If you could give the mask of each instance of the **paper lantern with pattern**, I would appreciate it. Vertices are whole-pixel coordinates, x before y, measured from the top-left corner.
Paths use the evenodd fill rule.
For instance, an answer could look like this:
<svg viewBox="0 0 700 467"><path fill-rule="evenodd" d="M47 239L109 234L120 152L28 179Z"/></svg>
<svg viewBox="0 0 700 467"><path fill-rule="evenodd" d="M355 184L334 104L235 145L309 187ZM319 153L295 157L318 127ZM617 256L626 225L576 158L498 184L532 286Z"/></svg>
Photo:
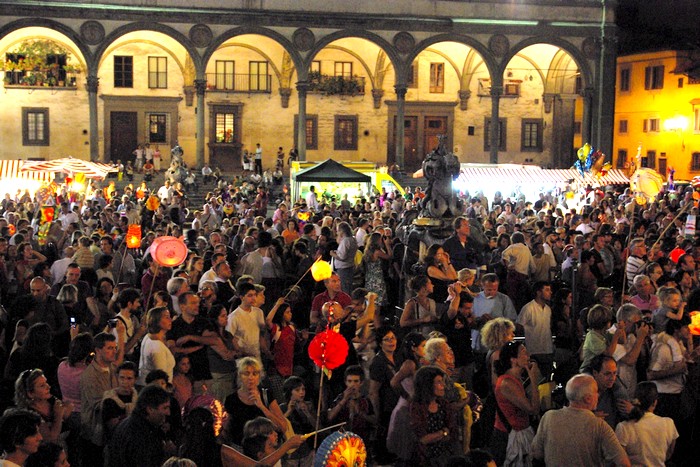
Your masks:
<svg viewBox="0 0 700 467"><path fill-rule="evenodd" d="M126 241L127 247L132 249L139 248L141 244L142 235L141 226L138 224L130 224L128 228L126 236Z"/></svg>
<svg viewBox="0 0 700 467"><path fill-rule="evenodd" d="M328 329L316 335L309 345L308 352L309 356L315 364L321 368L332 370L345 363L348 353L349 347L347 342L344 337L332 329Z"/></svg>
<svg viewBox="0 0 700 467"><path fill-rule="evenodd" d="M170 236L165 236L161 237L157 237L151 246L151 254L156 263L163 267L175 267L180 265L187 259L188 250L183 239Z"/></svg>

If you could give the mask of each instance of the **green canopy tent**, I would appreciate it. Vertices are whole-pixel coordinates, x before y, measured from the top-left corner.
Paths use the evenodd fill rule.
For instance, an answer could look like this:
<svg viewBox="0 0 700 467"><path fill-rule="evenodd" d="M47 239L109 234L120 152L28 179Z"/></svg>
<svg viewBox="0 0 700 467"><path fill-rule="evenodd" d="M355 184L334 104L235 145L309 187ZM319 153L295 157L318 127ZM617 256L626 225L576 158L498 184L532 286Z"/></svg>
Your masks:
<svg viewBox="0 0 700 467"><path fill-rule="evenodd" d="M370 194L372 187L372 181L370 176L361 173L345 166L331 159L328 159L311 167L298 172L292 175L292 201L295 202L302 193L302 184L309 185L316 183L334 183L357 184L365 184L365 192Z"/></svg>

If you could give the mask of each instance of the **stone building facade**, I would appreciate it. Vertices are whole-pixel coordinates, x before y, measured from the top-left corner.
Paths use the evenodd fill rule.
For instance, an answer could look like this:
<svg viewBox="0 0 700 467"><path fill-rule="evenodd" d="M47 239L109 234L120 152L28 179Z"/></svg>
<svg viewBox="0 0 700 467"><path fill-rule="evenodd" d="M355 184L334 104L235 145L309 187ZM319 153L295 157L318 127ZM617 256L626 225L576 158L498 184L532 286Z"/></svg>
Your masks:
<svg viewBox="0 0 700 467"><path fill-rule="evenodd" d="M46 1L40 5L0 0L0 55L5 67L0 119L0 158L54 158L68 155L102 161L130 159L137 144L158 145L163 155L178 142L185 150L185 162L199 166L208 161L229 170L240 167L241 152L262 144L265 167L272 165L278 146L287 151L295 145L302 159L368 160L414 170L442 133L462 162L529 163L553 167L569 167L582 140L611 151L614 109L615 51L614 1L586 0L389 0L382 2L366 0L214 0L198 5L182 0L135 0L71 3ZM47 69L19 65L35 41L57 44L60 49L48 51Z"/></svg>

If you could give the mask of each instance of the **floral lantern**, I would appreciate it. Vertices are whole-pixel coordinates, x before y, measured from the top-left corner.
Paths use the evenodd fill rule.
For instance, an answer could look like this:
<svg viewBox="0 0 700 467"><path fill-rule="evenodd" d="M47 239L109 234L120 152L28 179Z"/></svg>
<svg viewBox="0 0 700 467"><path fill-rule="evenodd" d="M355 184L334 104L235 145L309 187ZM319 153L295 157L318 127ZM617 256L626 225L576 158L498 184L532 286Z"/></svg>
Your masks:
<svg viewBox="0 0 700 467"><path fill-rule="evenodd" d="M141 244L142 235L141 226L138 224L130 224L128 228L126 236L126 241L127 247L132 249L139 248Z"/></svg>
<svg viewBox="0 0 700 467"><path fill-rule="evenodd" d="M156 211L160 205L160 201L159 201L157 196L153 195L150 195L146 202L146 208L150 210L151 211Z"/></svg>
<svg viewBox="0 0 700 467"><path fill-rule="evenodd" d="M55 208L52 206L45 206L41 208L41 223L49 223L53 221L55 216Z"/></svg>
<svg viewBox="0 0 700 467"><path fill-rule="evenodd" d="M180 265L187 259L188 249L183 239L170 236L165 236L163 237L157 237L151 246L151 254L156 263L164 267L175 267Z"/></svg>
<svg viewBox="0 0 700 467"><path fill-rule="evenodd" d="M317 260L311 267L311 272L314 279L317 282L325 280L332 276L332 269L330 263L322 260Z"/></svg>
<svg viewBox="0 0 700 467"><path fill-rule="evenodd" d="M16 226L13 224L9 224L8 227L8 232L10 236L11 236L15 235L16 231Z"/></svg>

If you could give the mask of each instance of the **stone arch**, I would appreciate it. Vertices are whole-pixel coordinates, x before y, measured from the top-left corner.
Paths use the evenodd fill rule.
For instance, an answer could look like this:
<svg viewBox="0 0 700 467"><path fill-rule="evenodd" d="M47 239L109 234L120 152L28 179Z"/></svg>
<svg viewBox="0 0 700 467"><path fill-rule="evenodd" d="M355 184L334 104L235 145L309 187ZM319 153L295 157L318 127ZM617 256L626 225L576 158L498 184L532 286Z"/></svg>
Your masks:
<svg viewBox="0 0 700 467"><path fill-rule="evenodd" d="M183 75L186 75L186 65L179 60L176 53L170 49L155 41L140 38L117 43L113 42L109 47L105 49L103 54L97 64L99 69L105 57L113 50L111 46L115 48L130 44L146 44L151 45L164 51L168 56L174 60Z"/></svg>
<svg viewBox="0 0 700 467"><path fill-rule="evenodd" d="M293 45L286 37L279 33L270 29L253 26L243 26L228 30L214 38L213 42L206 50L202 56L202 65L201 72L203 76L207 64L213 55L219 48L223 44L228 40L237 36L248 35L260 35L271 39L277 42L289 55L294 65L298 69L303 65L303 61ZM279 70L275 71L280 79Z"/></svg>
<svg viewBox="0 0 700 467"><path fill-rule="evenodd" d="M202 60L199 53L188 37L171 27L158 23L136 22L123 25L108 34L96 50L94 57L95 72L98 70L97 66L110 47L115 43L117 39L131 32L148 31L153 31L161 33L170 37L183 46L193 60L196 69L201 69Z"/></svg>
<svg viewBox="0 0 700 467"><path fill-rule="evenodd" d="M307 71L313 59L316 55L333 42L346 38L361 38L373 43L383 51L388 56L395 71L397 78L400 76L398 71L402 71L402 77L404 72L405 64L394 47L394 46L378 35L368 31L361 30L345 29L330 34L322 37L309 52L304 62L304 68L298 68L298 70L303 70L303 76L301 71L299 73L299 80L306 79ZM368 72L368 76L373 76L368 67L363 62L363 66Z"/></svg>
<svg viewBox="0 0 700 467"><path fill-rule="evenodd" d="M578 66L571 55L560 49L553 58L551 62L551 69L548 73L545 83L545 93L558 93L567 92L563 88L567 70L570 63L573 62Z"/></svg>
<svg viewBox="0 0 700 467"><path fill-rule="evenodd" d="M462 35L439 34L428 38L419 43L414 47L414 51L410 54L407 60L408 64L412 63L415 59L422 51L427 50L430 46L440 42L452 42L465 45L476 51L481 57L492 79L497 75L498 66L497 62L487 48L480 42L471 37Z"/></svg>
<svg viewBox="0 0 700 467"><path fill-rule="evenodd" d="M499 68L499 75L502 75L507 65L520 51L529 46L540 44L547 44L556 46L565 51L572 57L579 68L581 75L584 80L584 87L590 85L594 82L593 78L593 74L588 61L577 47L569 41L560 38L552 37L535 36L525 39L511 47L509 52L502 61Z"/></svg>
<svg viewBox="0 0 700 467"><path fill-rule="evenodd" d="M87 67L92 61L93 55L89 48L80 38L79 34L69 27L62 23L53 20L41 18L25 18L10 23L0 28L0 39L13 32L26 28L32 27L47 28L59 32L68 38L78 50L81 56L77 54L71 45L67 44L62 44L74 53L81 64Z"/></svg>

